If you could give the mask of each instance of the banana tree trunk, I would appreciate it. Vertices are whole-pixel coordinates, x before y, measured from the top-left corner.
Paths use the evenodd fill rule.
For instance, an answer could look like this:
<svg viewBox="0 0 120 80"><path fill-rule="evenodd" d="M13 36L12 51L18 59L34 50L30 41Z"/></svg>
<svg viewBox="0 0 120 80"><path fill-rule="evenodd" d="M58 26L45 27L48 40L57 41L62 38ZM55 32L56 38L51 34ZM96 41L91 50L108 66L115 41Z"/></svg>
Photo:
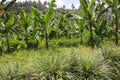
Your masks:
<svg viewBox="0 0 120 80"><path fill-rule="evenodd" d="M81 45L83 42L83 34L81 34L80 37L81 41L80 42Z"/></svg>
<svg viewBox="0 0 120 80"><path fill-rule="evenodd" d="M6 38L7 50L8 54L10 51L10 46L9 42L8 33L6 34Z"/></svg>
<svg viewBox="0 0 120 80"><path fill-rule="evenodd" d="M25 37L26 47L28 50L28 32L26 27L25 32L26 32Z"/></svg>
<svg viewBox="0 0 120 80"><path fill-rule="evenodd" d="M48 36L47 27L45 31L46 43L46 49L49 49L48 40Z"/></svg>
<svg viewBox="0 0 120 80"><path fill-rule="evenodd" d="M26 37L26 44L28 50L28 37Z"/></svg>
<svg viewBox="0 0 120 80"><path fill-rule="evenodd" d="M90 44L93 49L94 47L93 34L92 25L90 21Z"/></svg>
<svg viewBox="0 0 120 80"><path fill-rule="evenodd" d="M118 12L116 10L115 15L115 44L118 45L118 25L119 27L118 22Z"/></svg>

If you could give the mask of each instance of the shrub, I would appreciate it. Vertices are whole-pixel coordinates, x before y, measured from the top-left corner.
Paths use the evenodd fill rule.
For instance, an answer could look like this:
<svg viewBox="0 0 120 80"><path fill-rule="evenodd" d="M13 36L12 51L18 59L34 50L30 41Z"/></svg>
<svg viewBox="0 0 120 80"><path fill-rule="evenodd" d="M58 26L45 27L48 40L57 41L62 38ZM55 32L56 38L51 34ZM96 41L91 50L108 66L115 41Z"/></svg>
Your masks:
<svg viewBox="0 0 120 80"><path fill-rule="evenodd" d="M25 41L20 40L20 41L16 39L11 39L10 41L10 45L13 51L20 50L20 49L24 49L25 47Z"/></svg>
<svg viewBox="0 0 120 80"><path fill-rule="evenodd" d="M27 43L28 49L37 49L38 47L38 43L34 40L28 40L28 45Z"/></svg>
<svg viewBox="0 0 120 80"><path fill-rule="evenodd" d="M75 46L76 47L80 45L80 40L78 39L70 39L63 38L59 39L54 39L50 41L50 44L53 45L57 45L61 47L68 47Z"/></svg>

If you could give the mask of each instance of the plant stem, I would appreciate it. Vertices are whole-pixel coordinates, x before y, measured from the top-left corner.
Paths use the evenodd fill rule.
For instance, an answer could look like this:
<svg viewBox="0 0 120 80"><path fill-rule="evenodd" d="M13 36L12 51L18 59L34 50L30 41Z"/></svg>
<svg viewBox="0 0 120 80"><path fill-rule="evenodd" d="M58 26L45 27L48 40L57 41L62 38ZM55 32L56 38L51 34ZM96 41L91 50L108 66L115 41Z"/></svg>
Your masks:
<svg viewBox="0 0 120 80"><path fill-rule="evenodd" d="M47 27L45 31L46 41L46 48L48 51L49 47L48 42L48 38Z"/></svg>
<svg viewBox="0 0 120 80"><path fill-rule="evenodd" d="M6 38L7 50L8 54L10 51L10 46L9 42L8 33L6 34Z"/></svg>
<svg viewBox="0 0 120 80"><path fill-rule="evenodd" d="M119 27L118 22L118 14L116 10L115 13L115 27L116 25L115 30L115 44L118 45L118 25Z"/></svg>
<svg viewBox="0 0 120 80"><path fill-rule="evenodd" d="M90 21L90 44L92 48L94 48L93 37L93 32L92 27L92 23Z"/></svg>

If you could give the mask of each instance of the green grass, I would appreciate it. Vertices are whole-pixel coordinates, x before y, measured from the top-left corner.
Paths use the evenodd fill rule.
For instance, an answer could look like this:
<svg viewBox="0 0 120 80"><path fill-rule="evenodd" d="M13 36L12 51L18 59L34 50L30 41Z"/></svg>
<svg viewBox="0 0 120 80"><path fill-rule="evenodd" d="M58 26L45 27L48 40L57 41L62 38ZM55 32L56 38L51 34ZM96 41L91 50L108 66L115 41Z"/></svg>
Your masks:
<svg viewBox="0 0 120 80"><path fill-rule="evenodd" d="M26 50L21 51L17 51L12 54L6 54L1 57L0 58L0 80L119 80L120 68L119 62L120 62L119 50L120 50L118 47L114 47L113 49L107 49L109 48L105 46L103 49L97 49L99 48L92 49L88 47L78 46L80 47L74 48L75 47L67 48L57 48L53 50L51 49L47 51L45 49L37 51L33 50L26 51ZM108 55L108 53L111 54L112 55ZM112 50L112 52L110 53L109 52ZM116 52L117 50L117 54Z"/></svg>

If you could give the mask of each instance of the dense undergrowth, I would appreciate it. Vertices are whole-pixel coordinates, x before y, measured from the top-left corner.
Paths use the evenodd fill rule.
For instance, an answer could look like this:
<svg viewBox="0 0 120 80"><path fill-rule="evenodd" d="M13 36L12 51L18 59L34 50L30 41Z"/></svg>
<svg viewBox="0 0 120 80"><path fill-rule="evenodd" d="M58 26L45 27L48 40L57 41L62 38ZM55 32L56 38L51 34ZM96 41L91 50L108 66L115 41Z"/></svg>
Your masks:
<svg viewBox="0 0 120 80"><path fill-rule="evenodd" d="M120 0L79 0L80 4L79 9L75 9L74 4L71 10L65 9L65 5L60 9L55 6L56 0L51 0L49 4L45 2L43 9L41 5L42 10L39 10L36 3L30 1L30 3L34 3L34 5L26 3L20 3L22 5L17 7L19 8L15 10L9 8L18 0L12 0L8 3L7 0L1 0L0 3L0 80L120 80L120 57L119 38L120 40L119 33L119 28L120 17L118 13L120 12ZM31 8L27 7L27 8L23 7L23 4L27 6L28 5L33 7ZM114 42L116 46L113 45L113 41ZM16 2L15 7L17 6L18 2L17 4ZM90 47L87 46L92 46Z"/></svg>
<svg viewBox="0 0 120 80"><path fill-rule="evenodd" d="M74 48L75 47L67 48L61 48L49 49L47 52L46 49L38 50L40 51L30 50L26 51L26 50L21 51L17 51L11 54L6 54L0 57L0 80L119 80L120 78L120 51L119 53L120 48L115 46L103 46L102 48L98 48L92 49L88 47L78 46L80 47Z"/></svg>
<svg viewBox="0 0 120 80"><path fill-rule="evenodd" d="M55 46L62 47L77 47L81 44L79 39L76 38L74 39L61 38L59 39L53 39L49 41L49 46L52 48L57 47ZM14 52L14 51L26 49L26 44L25 41L21 40L13 39L9 39L10 41L9 40L10 44L10 47L11 51L9 52ZM27 49L41 49L45 48L46 42L45 44L45 39L39 39L38 43L36 44L37 43L33 40L29 40L28 43L28 48ZM2 56L2 53L8 53L7 50L7 46L5 46L5 42L4 44L1 40L0 43L0 53Z"/></svg>

